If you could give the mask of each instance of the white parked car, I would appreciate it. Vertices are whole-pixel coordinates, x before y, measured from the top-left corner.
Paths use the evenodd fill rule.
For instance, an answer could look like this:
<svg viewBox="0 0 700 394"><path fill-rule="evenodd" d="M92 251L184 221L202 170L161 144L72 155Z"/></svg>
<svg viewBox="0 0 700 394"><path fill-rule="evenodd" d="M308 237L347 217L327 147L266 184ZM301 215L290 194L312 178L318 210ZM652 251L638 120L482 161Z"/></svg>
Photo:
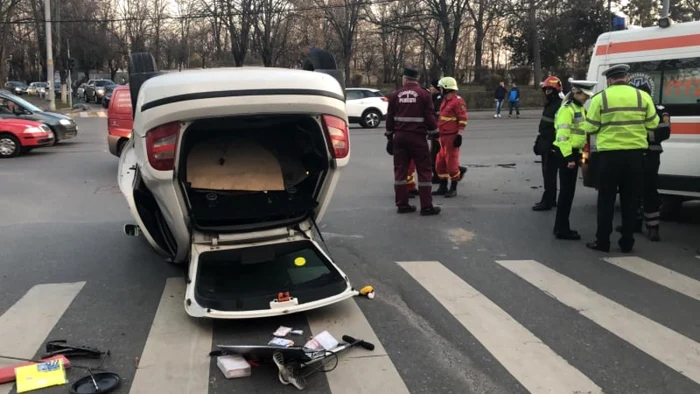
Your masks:
<svg viewBox="0 0 700 394"><path fill-rule="evenodd" d="M198 70L156 75L136 71L155 69L150 54L138 53L130 57L130 84L134 106L134 123L132 135L120 156L118 182L138 225L125 228L130 235L143 234L155 250L172 262L189 265L184 307L190 316L214 318L249 318L281 315L323 307L357 295L346 276L321 246L317 224L328 206L342 168L348 164L350 151L347 116L342 86L334 76L319 72L273 68L230 68Z"/></svg>
<svg viewBox="0 0 700 394"><path fill-rule="evenodd" d="M359 124L364 128L376 128L385 119L388 108L388 98L383 95L380 90L365 88L346 88L346 103L347 111L350 123Z"/></svg>

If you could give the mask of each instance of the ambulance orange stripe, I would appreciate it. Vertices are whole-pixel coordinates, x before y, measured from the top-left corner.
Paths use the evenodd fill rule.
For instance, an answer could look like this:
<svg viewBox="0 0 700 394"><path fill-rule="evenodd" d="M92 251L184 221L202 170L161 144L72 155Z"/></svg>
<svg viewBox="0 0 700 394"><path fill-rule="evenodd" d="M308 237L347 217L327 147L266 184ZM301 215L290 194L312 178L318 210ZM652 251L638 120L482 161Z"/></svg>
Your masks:
<svg viewBox="0 0 700 394"><path fill-rule="evenodd" d="M700 46L700 34L693 34L689 35L643 40L637 41L619 42L615 42L597 47L596 52L596 56L602 55L655 50L686 47L693 46Z"/></svg>
<svg viewBox="0 0 700 394"><path fill-rule="evenodd" d="M671 128L671 135L677 134L692 135L700 135L700 123L673 123L672 121Z"/></svg>

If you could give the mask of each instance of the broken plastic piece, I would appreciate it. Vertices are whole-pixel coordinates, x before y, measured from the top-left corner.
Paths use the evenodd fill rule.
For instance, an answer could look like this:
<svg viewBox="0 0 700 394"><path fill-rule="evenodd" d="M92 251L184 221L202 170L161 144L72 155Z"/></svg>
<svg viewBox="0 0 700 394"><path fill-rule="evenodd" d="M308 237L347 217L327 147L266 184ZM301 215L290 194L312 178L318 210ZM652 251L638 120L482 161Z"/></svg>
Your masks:
<svg viewBox="0 0 700 394"><path fill-rule="evenodd" d="M294 346L294 341L288 340L289 339L278 338L274 338L267 344L270 345L274 345L283 347L287 347Z"/></svg>
<svg viewBox="0 0 700 394"><path fill-rule="evenodd" d="M375 295L373 287L368 285L362 288L359 293L361 295L367 296L369 299L373 299Z"/></svg>
<svg viewBox="0 0 700 394"><path fill-rule="evenodd" d="M71 386L71 394L77 394L90 393L99 394L112 392L119 386L121 379L117 374L109 372L98 372L100 373L91 374L80 379Z"/></svg>
<svg viewBox="0 0 700 394"><path fill-rule="evenodd" d="M290 333L293 335L302 336L303 334L303 330L292 330Z"/></svg>

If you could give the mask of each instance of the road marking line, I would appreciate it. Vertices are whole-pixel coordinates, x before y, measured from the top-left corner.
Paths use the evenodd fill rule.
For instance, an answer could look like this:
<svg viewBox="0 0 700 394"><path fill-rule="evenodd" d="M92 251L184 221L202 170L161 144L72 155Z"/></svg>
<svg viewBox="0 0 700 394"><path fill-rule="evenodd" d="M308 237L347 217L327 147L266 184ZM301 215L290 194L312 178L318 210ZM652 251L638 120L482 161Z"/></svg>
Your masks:
<svg viewBox="0 0 700 394"><path fill-rule="evenodd" d="M575 281L533 260L512 260L496 262L562 303L577 310L581 314L622 339L694 381L700 384L700 344L664 326L598 294Z"/></svg>
<svg viewBox="0 0 700 394"><path fill-rule="evenodd" d="M385 393L398 394L409 393L408 389L374 331L353 298L328 307L307 312L307 317L312 336L326 330L339 340L346 334L372 343L376 346L372 352L358 346L339 356L339 361L334 373L325 374L332 393Z"/></svg>
<svg viewBox="0 0 700 394"><path fill-rule="evenodd" d="M33 287L18 301L0 317L0 349L4 355L21 358L33 358L61 317L66 311L85 284L85 282L76 282L74 283L40 284ZM8 394L13 390L14 382L0 385L0 394ZM0 368L22 363L18 361L0 359Z"/></svg>
<svg viewBox="0 0 700 394"><path fill-rule="evenodd" d="M694 279L644 259L634 256L628 257L604 258L604 261L626 270L682 294L700 301L700 282Z"/></svg>
<svg viewBox="0 0 700 394"><path fill-rule="evenodd" d="M498 306L451 271L437 261L398 262L398 264L434 297L522 384L532 393L569 393L573 392L602 393L601 388L555 352Z"/></svg>
<svg viewBox="0 0 700 394"><path fill-rule="evenodd" d="M130 390L131 394L158 393L176 394L181 393L207 393L209 389L209 381L210 359L208 355L212 348L213 329L210 321L192 319L185 313L183 304L186 285L183 278L168 278L159 304Z"/></svg>
<svg viewBox="0 0 700 394"><path fill-rule="evenodd" d="M79 113L81 118L89 117L88 113L86 112L81 112Z"/></svg>
<svg viewBox="0 0 700 394"><path fill-rule="evenodd" d="M106 113L103 111L99 111L101 112L97 112L98 117L104 118L106 117Z"/></svg>

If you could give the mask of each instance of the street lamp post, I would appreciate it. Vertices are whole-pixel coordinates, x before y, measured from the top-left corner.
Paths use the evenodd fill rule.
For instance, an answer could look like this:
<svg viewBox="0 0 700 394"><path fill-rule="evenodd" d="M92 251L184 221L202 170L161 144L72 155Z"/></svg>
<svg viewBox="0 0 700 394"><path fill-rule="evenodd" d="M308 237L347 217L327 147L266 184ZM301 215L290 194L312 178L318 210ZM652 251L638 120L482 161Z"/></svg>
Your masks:
<svg viewBox="0 0 700 394"><path fill-rule="evenodd" d="M54 112L56 108L55 101L55 91L54 68L53 60L52 41L52 32L51 15L50 4L51 0L45 0L45 21L46 43L47 61L46 59L47 69L47 76L49 87L49 92L50 100L49 109Z"/></svg>

